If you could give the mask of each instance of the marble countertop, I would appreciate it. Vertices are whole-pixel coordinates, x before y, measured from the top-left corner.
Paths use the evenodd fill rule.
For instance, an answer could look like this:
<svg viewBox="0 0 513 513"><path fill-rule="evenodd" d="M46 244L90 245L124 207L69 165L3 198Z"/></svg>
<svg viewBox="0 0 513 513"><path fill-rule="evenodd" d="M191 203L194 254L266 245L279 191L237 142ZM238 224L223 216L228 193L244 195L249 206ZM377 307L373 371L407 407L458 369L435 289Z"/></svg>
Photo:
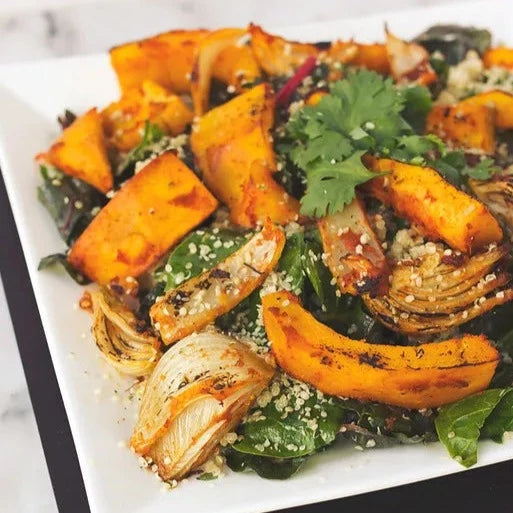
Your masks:
<svg viewBox="0 0 513 513"><path fill-rule="evenodd" d="M262 0L179 0L17 0L17 2L0 2L0 64L24 60L35 60L52 57L100 52L118 43L172 28L211 27L245 25L249 20L268 26L282 26L356 16L408 7L448 2L443 0L369 0L363 2L351 2L347 0L325 0L321 3L315 0L281 0L273 5L273 9L262 9ZM0 471L0 512L5 513L56 513L57 509L31 405L2 286L0 281L0 329L3 335L0 341L2 357L0 361L0 450L4 463Z"/></svg>

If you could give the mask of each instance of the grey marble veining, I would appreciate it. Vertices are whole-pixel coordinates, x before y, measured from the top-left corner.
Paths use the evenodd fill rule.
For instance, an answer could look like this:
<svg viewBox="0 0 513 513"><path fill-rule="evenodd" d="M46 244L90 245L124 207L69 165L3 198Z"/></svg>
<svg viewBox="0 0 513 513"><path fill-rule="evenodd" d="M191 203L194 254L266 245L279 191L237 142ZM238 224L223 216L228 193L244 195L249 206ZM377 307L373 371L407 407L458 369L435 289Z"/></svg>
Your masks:
<svg viewBox="0 0 513 513"><path fill-rule="evenodd" d="M284 0L273 2L262 0L95 0L22 0L12 3L12 13L5 0L0 5L0 64L23 60L32 60L104 51L115 44L173 28L212 27L245 25L249 20L268 26L282 26L356 16L408 7L440 3L444 0L369 0L357 2L346 0ZM2 287L0 281L0 328L2 335L0 342L0 450L4 463L0 469L0 513L56 513L56 507L33 414ZM32 8L23 9L24 2Z"/></svg>

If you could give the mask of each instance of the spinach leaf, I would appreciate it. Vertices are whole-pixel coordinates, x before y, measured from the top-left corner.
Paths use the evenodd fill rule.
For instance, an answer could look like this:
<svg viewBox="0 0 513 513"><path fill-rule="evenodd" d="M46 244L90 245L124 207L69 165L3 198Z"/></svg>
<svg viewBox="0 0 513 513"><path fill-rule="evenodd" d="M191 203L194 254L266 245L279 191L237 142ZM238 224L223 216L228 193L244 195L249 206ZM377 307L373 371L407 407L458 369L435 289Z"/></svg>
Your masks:
<svg viewBox="0 0 513 513"><path fill-rule="evenodd" d="M165 283L165 291L176 287L183 282L204 272L229 256L243 245L251 234L243 234L234 230L213 228L206 230L196 230L186 237L169 255L166 265L155 273L156 280Z"/></svg>
<svg viewBox="0 0 513 513"><path fill-rule="evenodd" d="M286 272L288 282L289 282L292 290L296 295L300 295L303 288L305 276L302 257L305 253L305 248L306 248L304 236L303 232L297 232L292 234L288 237L277 267L278 271Z"/></svg>
<svg viewBox="0 0 513 513"><path fill-rule="evenodd" d="M43 182L38 188L38 199L45 207L53 219L63 240L68 246L72 245L93 219L95 211L99 211L107 199L91 186L80 180L66 175L56 168L48 165L41 165L40 170Z"/></svg>
<svg viewBox="0 0 513 513"><path fill-rule="evenodd" d="M486 420L509 390L510 389L489 389L481 393L467 397L457 402L440 407L435 423L439 439L445 446L451 456L467 468L477 463L477 443Z"/></svg>
<svg viewBox="0 0 513 513"><path fill-rule="evenodd" d="M232 446L236 451L254 455L275 458L296 458L306 456L333 442L338 432L343 419L344 410L340 405L338 399L326 396L311 386L281 373L259 397L256 404L246 419L238 429L243 438Z"/></svg>
<svg viewBox="0 0 513 513"><path fill-rule="evenodd" d="M421 133L424 131L425 121L427 115L431 109L433 102L431 94L429 90L426 86L418 85L413 85L400 89L399 91L403 98L404 104L404 109L402 113L403 117L416 133Z"/></svg>
<svg viewBox="0 0 513 513"><path fill-rule="evenodd" d="M486 420L481 432L481 437L486 438L490 438L497 442L501 443L505 432L513 431L513 390L509 389L495 408Z"/></svg>
<svg viewBox="0 0 513 513"><path fill-rule="evenodd" d="M38 266L38 270L43 270L49 267L55 266L57 264L61 265L64 269L75 282L81 285L84 285L90 283L90 280L74 268L71 265L68 261L66 254L60 253L56 253L47 256L41 259Z"/></svg>
<svg viewBox="0 0 513 513"><path fill-rule="evenodd" d="M306 459L301 457L295 458L281 459L256 456L239 452L229 447L225 447L224 453L228 467L235 472L242 472L248 470L254 470L261 478L283 480L289 478L297 472Z"/></svg>
<svg viewBox="0 0 513 513"><path fill-rule="evenodd" d="M429 28L414 39L415 41L423 46L431 53L437 51L443 54L449 65L454 65L463 60L469 50L475 50L481 54L489 48L491 44L491 34L488 30L456 25L436 25Z"/></svg>

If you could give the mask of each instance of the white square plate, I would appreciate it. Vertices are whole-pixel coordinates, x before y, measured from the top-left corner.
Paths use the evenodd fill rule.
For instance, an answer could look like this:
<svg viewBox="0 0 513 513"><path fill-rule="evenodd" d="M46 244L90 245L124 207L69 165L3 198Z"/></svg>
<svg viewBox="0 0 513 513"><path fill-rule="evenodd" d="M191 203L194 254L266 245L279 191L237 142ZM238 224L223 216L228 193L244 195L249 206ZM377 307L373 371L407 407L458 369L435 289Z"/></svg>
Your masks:
<svg viewBox="0 0 513 513"><path fill-rule="evenodd" d="M36 187L41 181L32 157L39 151L46 149L57 133L56 116L66 107L81 113L93 105L104 106L118 96L117 84L106 55L91 56L0 67L0 161L52 357L74 438L92 513L153 513L165 511L244 513L267 511L357 494L461 471L462 467L448 457L440 444L398 447L360 452L343 444L309 460L302 471L288 481L268 481L251 474L228 473L224 478L213 482L190 480L169 493L164 493L152 474L139 469L136 457L127 450L118 448L118 441L128 439L134 421L134 406L119 400L116 391L126 389L129 384L116 376L106 379L111 373L100 359L89 334L90 318L73 307L82 292L65 274L37 271L39 258L65 248L50 218L36 198ZM363 41L383 40L384 21L401 37L409 38L434 23L449 22L487 27L493 31L494 40L512 44L513 1L470 3L418 10L410 10L370 17L289 28L280 32L287 37L311 41L353 37ZM513 458L513 442L501 446L488 441L479 447L479 464L484 465Z"/></svg>

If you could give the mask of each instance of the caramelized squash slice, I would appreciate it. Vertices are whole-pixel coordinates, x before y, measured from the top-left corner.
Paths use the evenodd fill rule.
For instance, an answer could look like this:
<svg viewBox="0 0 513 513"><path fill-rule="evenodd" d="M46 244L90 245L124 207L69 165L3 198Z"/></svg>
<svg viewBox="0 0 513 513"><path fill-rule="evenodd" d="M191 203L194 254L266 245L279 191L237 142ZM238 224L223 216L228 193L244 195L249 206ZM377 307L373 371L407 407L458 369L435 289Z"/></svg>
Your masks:
<svg viewBox="0 0 513 513"><path fill-rule="evenodd" d="M211 110L196 123L191 134L191 146L205 182L218 198L229 207L231 222L246 227L253 227L269 218L276 223L285 224L297 218L300 204L284 190L273 178L276 168L275 156L270 139L269 131L273 125L274 109L274 97L268 84L261 84L218 107Z"/></svg>
<svg viewBox="0 0 513 513"><path fill-rule="evenodd" d="M471 253L492 243L497 243L502 240L503 234L498 222L483 204L447 182L433 168L411 165L388 159L369 159L372 170L389 174L369 181L365 188L369 193L393 208L399 216L404 217L419 227L426 236L435 240L443 240L453 248L466 253Z"/></svg>
<svg viewBox="0 0 513 513"><path fill-rule="evenodd" d="M491 90L493 91L484 92L466 99L460 102L464 104L479 105L484 105L495 109L496 113L495 122L497 127L501 129L513 129L513 95L504 91L496 90Z"/></svg>
<svg viewBox="0 0 513 513"><path fill-rule="evenodd" d="M250 46L245 44L237 44L228 47L220 53L216 61L213 71L213 77L218 80L234 88L236 92L240 92L244 90L244 85L256 81L261 75L260 68L256 59Z"/></svg>
<svg viewBox="0 0 513 513"><path fill-rule="evenodd" d="M261 27L251 24L248 29L251 37L251 47L259 65L264 71L270 75L289 75L309 57L319 55L320 51L316 45L289 41L281 37L264 32Z"/></svg>
<svg viewBox="0 0 513 513"><path fill-rule="evenodd" d="M267 222L263 229L255 235L241 248L208 271L183 283L178 287L167 292L165 296L151 307L150 314L153 325L159 332L164 343L169 345L192 333L200 330L212 322L219 316L224 314L232 309L258 287L275 267L280 257L285 241L285 236L282 229Z"/></svg>
<svg viewBox="0 0 513 513"><path fill-rule="evenodd" d="M416 83L424 85L428 85L437 80L437 75L429 63L429 53L424 47L416 43L410 42L406 42L396 37L390 31L386 30L386 49L390 67L390 71L395 80L399 83Z"/></svg>
<svg viewBox="0 0 513 513"><path fill-rule="evenodd" d="M101 118L95 107L77 119L68 127L64 130L62 134L46 153L38 155L37 159L46 160L65 173L81 180L91 185L100 191L105 193L113 188L113 180L111 168L108 158L106 143L103 135Z"/></svg>
<svg viewBox="0 0 513 513"><path fill-rule="evenodd" d="M390 73L390 65L385 44L363 44L352 41L334 41L326 53L327 58L332 62L338 62L368 69L386 75Z"/></svg>
<svg viewBox="0 0 513 513"><path fill-rule="evenodd" d="M367 293L373 295L385 293L388 287L388 278L389 272L387 262L380 242L369 223L364 208L360 199L356 198L340 212L323 217L318 224L326 257L325 261L336 280L341 292L356 295Z"/></svg>
<svg viewBox="0 0 513 513"><path fill-rule="evenodd" d="M97 283L107 284L116 278L136 277L153 265L164 253L187 233L204 220L216 209L218 203L192 171L171 153L164 153L152 161L124 185L113 198L99 213L74 244L68 257L70 264Z"/></svg>
<svg viewBox="0 0 513 513"><path fill-rule="evenodd" d="M339 334L319 322L299 304L296 296L286 292L277 292L263 297L263 316L265 328L271 344L272 353L280 367L293 376L314 386L324 393L363 400L370 400L410 408L430 408L453 402L484 389L489 385L499 360L499 354L485 336L466 335L461 338L413 346L398 346L379 344L370 344L362 340L354 340Z"/></svg>
<svg viewBox="0 0 513 513"><path fill-rule="evenodd" d="M151 80L176 93L184 93L190 91L190 77L193 67L196 47L203 38L209 33L205 30L177 30L164 33L145 39L127 43L110 49L110 57L112 66L117 75L120 86L123 91L139 86L146 80Z"/></svg>
<svg viewBox="0 0 513 513"><path fill-rule="evenodd" d="M158 126L167 134L176 135L183 133L188 125L192 122L193 114L179 96L169 93L166 89L154 82L146 80L139 87L128 90L124 93L119 101L112 103L102 111L103 129L109 143L121 151L128 151L140 143L145 122L149 121Z"/></svg>
<svg viewBox="0 0 513 513"><path fill-rule="evenodd" d="M200 116L207 111L209 106L210 88L211 81L216 64L223 51L235 46L240 39L245 35L246 31L242 29L237 29L227 28L215 31L206 36L198 45L191 78L191 92L195 114Z"/></svg>
<svg viewBox="0 0 513 513"><path fill-rule="evenodd" d="M426 132L436 134L447 143L454 147L476 149L482 150L486 153L493 153L495 149L495 109L489 106L462 102L451 106L439 105L433 106L426 120Z"/></svg>
<svg viewBox="0 0 513 513"><path fill-rule="evenodd" d="M503 47L497 47L488 49L484 54L482 58L484 66L487 68L495 67L501 67L513 70L513 48Z"/></svg>

